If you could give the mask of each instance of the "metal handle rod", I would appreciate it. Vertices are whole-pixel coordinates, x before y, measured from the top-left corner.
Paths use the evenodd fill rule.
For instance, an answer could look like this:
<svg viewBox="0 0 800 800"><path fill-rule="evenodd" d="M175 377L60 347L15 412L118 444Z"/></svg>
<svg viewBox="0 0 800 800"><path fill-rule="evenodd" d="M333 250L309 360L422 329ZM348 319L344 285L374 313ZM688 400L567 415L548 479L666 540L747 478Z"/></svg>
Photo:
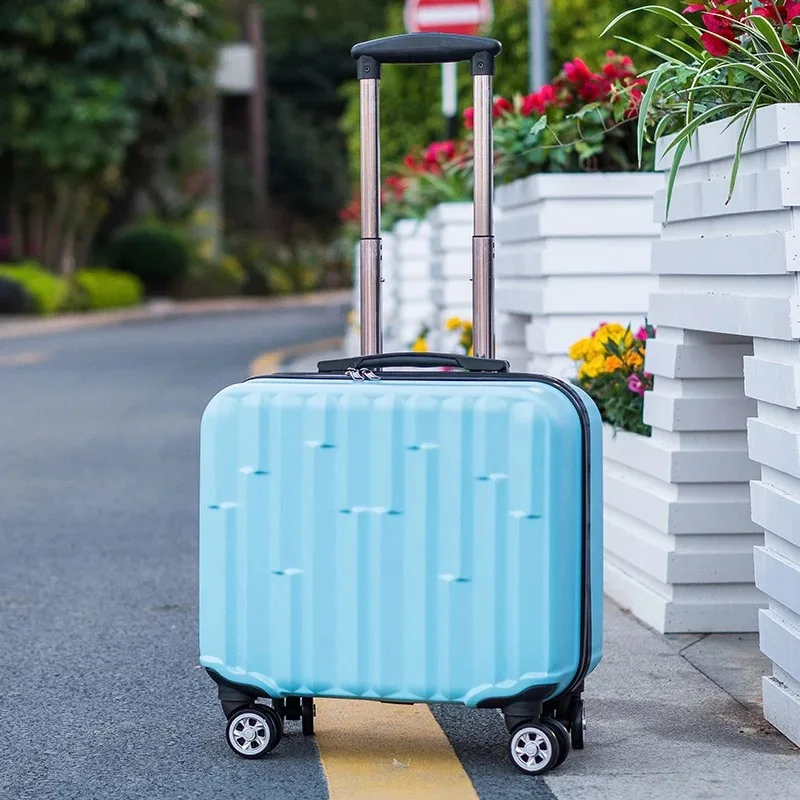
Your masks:
<svg viewBox="0 0 800 800"><path fill-rule="evenodd" d="M360 80L361 138L361 224L360 261L361 353L365 355L379 353L382 349L380 288L381 274L380 203L380 188L379 171L380 159L379 136L379 80L374 78Z"/></svg>
<svg viewBox="0 0 800 800"><path fill-rule="evenodd" d="M473 344L475 357L494 358L494 267L493 194L493 133L492 76L479 74L474 76L473 87L474 118L474 214L473 255Z"/></svg>

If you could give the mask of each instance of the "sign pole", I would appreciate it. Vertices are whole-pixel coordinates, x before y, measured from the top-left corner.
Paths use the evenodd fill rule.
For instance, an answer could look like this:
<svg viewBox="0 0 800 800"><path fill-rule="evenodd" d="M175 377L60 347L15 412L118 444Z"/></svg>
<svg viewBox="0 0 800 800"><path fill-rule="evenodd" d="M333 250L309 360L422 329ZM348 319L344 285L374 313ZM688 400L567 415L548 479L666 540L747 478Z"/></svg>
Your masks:
<svg viewBox="0 0 800 800"><path fill-rule="evenodd" d="M547 0L529 0L529 84L530 92L538 91L549 79L548 26L548 15L546 5Z"/></svg>
<svg viewBox="0 0 800 800"><path fill-rule="evenodd" d="M442 65L442 109L445 120L445 138L449 140L457 138L458 132L457 109L457 63L446 63Z"/></svg>
<svg viewBox="0 0 800 800"><path fill-rule="evenodd" d="M444 33L466 35L477 35L491 24L493 17L493 0L405 0L404 13L404 24L408 33ZM458 121L457 72L457 64L443 64L442 69L442 111L445 123L445 137L450 140L457 138L459 127Z"/></svg>

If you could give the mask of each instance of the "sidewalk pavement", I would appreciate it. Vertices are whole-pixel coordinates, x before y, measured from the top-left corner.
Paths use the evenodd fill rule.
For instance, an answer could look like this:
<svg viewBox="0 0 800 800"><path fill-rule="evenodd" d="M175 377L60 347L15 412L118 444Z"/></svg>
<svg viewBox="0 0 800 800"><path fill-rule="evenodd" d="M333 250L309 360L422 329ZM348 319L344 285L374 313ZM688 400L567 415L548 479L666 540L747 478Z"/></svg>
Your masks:
<svg viewBox="0 0 800 800"><path fill-rule="evenodd" d="M764 720L761 708L761 676L771 673L771 662L758 650L758 634L660 635L606 599L604 627L604 655L601 664L587 680L585 694L587 717L586 749L571 756L561 767L544 778L558 800L751 800L765 796L773 800L798 800L800 796L800 751ZM341 357L341 351L326 351L287 360L280 369L291 372L315 371L318 360Z"/></svg>

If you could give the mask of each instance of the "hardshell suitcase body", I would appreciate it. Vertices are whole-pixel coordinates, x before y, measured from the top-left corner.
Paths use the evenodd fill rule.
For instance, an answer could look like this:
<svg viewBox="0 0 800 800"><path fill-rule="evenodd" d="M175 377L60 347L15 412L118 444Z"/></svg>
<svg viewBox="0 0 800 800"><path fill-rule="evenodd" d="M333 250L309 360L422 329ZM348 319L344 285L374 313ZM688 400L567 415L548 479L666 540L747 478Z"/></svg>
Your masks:
<svg viewBox="0 0 800 800"><path fill-rule="evenodd" d="M449 355L379 354L379 238L362 239L362 358L322 363L318 373L255 378L222 390L209 404L201 425L200 594L200 661L217 683L228 721L227 740L237 754L257 758L277 745L285 718L303 720L304 732L312 733L314 696L415 703L445 702L501 709L509 726L511 760L526 773L540 773L560 763L571 745L583 746L583 679L600 660L602 628L602 480L601 419L592 401L581 390L546 376L509 374L505 362L491 359L491 244L475 243L475 359ZM376 124L376 79L365 69L379 62L471 58L476 80L476 238L491 238L491 185L483 200L489 207L489 234L478 231L480 181L491 180L491 158L480 168L478 126L484 124L491 148L491 105L478 61L492 59L500 45L470 37L409 35L360 45L363 136ZM377 184L377 167L362 160L362 187ZM453 371L403 371L398 368L446 366Z"/></svg>

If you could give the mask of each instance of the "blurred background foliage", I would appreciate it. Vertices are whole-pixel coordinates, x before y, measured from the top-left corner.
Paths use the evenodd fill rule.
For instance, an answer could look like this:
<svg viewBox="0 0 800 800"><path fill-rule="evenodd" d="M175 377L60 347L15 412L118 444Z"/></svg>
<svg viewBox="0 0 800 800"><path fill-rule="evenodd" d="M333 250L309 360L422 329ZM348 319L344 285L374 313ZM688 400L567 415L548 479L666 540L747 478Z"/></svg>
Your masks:
<svg viewBox="0 0 800 800"><path fill-rule="evenodd" d="M645 14L632 15L621 22L611 33L601 37L603 30L619 14L642 4L636 0L551 0L549 21L550 69L552 75L558 74L563 63L579 56L593 66L600 64L607 50L613 49L631 56L640 72L655 67L658 62L654 56L620 41L616 37L633 39L655 49L662 47L659 17ZM384 69L381 82L382 163L385 169L400 162L409 151L446 137L441 110L441 88L440 67L426 67ZM503 51L498 61L494 85L496 94L509 97L516 93L528 94L529 88L528 46L528 0L494 0L494 20L489 34L503 42ZM358 85L350 82L342 89L348 104L341 124L347 135L351 176L355 180L358 174L359 128ZM370 32L371 36L403 33L403 0L388 0L384 25ZM459 64L459 109L472 106L472 84L468 66ZM682 10L684 3L679 0L659 0L660 4Z"/></svg>
<svg viewBox="0 0 800 800"><path fill-rule="evenodd" d="M267 219L253 218L253 172L246 154L226 151L222 164L222 219L209 210L209 114L214 114L214 77L220 48L236 36L244 0L4 0L0 26L0 210L7 223L0 233L0 261L37 267L71 281L82 267L108 265L133 273L146 292L192 295L300 291L347 280L350 252L341 244L338 212L350 201L358 176L358 89L349 52L353 42L401 32L403 0L259 0L264 24L268 156ZM444 137L439 67L385 68L381 89L383 168L399 162L407 152ZM551 72L576 56L596 64L610 46L632 55L641 71L653 65L652 57L599 33L617 14L637 4L628 0L550 0ZM495 0L492 33L504 43L495 83L498 95L528 92L528 0ZM614 32L660 48L657 16L644 15L627 18ZM459 67L459 108L471 106L471 82L466 66ZM141 254L136 265L121 255L121 241ZM105 269L83 282L93 287L108 276ZM212 245L218 232L223 234L221 249ZM681 9L679 0L660 0Z"/></svg>

